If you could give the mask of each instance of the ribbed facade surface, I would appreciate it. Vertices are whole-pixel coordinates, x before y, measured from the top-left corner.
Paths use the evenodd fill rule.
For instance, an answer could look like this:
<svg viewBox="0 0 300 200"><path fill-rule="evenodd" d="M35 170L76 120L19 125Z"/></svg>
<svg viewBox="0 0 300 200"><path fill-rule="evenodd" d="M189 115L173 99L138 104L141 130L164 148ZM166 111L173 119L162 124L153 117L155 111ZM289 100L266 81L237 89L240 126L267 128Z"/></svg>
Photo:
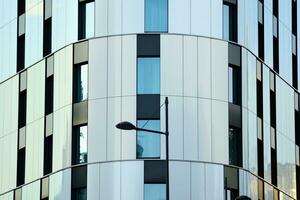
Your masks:
<svg viewBox="0 0 300 200"><path fill-rule="evenodd" d="M0 200L166 200L168 180L170 200L234 200L239 196L247 196L254 200L300 200L300 48L300 1L292 0L0 0ZM162 131L166 131L166 96L169 101L169 180L166 168L166 136L142 131L119 130L114 126L122 121L128 121L140 128Z"/></svg>

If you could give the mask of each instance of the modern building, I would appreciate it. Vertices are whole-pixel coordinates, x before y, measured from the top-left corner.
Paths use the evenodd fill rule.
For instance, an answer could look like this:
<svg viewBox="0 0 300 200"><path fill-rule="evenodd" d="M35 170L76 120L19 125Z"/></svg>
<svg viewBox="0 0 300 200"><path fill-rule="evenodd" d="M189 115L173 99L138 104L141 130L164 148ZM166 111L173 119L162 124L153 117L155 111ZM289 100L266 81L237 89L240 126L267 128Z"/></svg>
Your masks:
<svg viewBox="0 0 300 200"><path fill-rule="evenodd" d="M170 200L232 200L244 194L254 200L300 200L300 89L300 37L300 1L292 0L0 0L0 200L166 200L167 178L165 136L141 131L118 130L115 125L122 121L129 121L141 128L164 131L166 120L164 98L169 98L169 189Z"/></svg>

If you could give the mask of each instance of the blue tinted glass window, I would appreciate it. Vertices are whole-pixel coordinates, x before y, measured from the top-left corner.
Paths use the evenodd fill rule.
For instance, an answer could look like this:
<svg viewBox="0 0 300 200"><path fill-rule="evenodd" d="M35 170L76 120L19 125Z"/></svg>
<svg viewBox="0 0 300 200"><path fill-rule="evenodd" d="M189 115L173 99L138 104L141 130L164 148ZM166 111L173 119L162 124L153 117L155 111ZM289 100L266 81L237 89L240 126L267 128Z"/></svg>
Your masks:
<svg viewBox="0 0 300 200"><path fill-rule="evenodd" d="M138 58L138 94L159 94L160 92L160 58Z"/></svg>
<svg viewBox="0 0 300 200"><path fill-rule="evenodd" d="M138 131L137 134L137 157L140 158L159 158L160 156L160 135L158 134L151 133L142 131ZM160 120L138 120L138 127L153 130L160 130Z"/></svg>
<svg viewBox="0 0 300 200"><path fill-rule="evenodd" d="M144 187L144 200L165 200L166 198L166 185L164 184L145 184Z"/></svg>
<svg viewBox="0 0 300 200"><path fill-rule="evenodd" d="M75 67L74 72L74 103L75 103L87 100L88 92L88 65L86 64L82 64L84 65L79 65Z"/></svg>
<svg viewBox="0 0 300 200"><path fill-rule="evenodd" d="M223 39L225 40L229 40L229 6L225 5L223 5Z"/></svg>
<svg viewBox="0 0 300 200"><path fill-rule="evenodd" d="M168 0L145 0L145 31L148 32L154 31L157 32L167 32L168 26L168 22L167 24L168 18Z"/></svg>

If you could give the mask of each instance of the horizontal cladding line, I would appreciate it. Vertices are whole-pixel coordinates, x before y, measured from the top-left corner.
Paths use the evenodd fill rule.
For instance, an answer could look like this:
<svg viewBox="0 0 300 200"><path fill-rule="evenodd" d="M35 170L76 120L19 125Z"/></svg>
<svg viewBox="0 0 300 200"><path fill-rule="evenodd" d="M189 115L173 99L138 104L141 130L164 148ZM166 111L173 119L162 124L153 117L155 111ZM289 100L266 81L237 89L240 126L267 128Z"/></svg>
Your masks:
<svg viewBox="0 0 300 200"><path fill-rule="evenodd" d="M68 169L71 169L75 167L82 166L87 166L99 164L112 163L132 162L144 162L145 160L149 161L149 159L129 159L125 160L117 160L103 161L93 162L82 164L75 165L63 168L40 178L34 180L25 184L10 190L1 194L0 195L1 196L9 193L12 192L17 189L29 185L46 177L50 176ZM256 175L249 170L247 169L236 166L229 165L221 163L204 161L185 160L173 159L168 160L171 162L196 163L209 164L210 164L222 166L227 167L233 167L237 169L242 170L250 174L263 181L287 196L292 199L294 200L295 199L285 192L279 189L279 188L268 181ZM155 159L158 160L165 160L163 159Z"/></svg>
<svg viewBox="0 0 300 200"><path fill-rule="evenodd" d="M188 36L194 37L205 38L214 40L221 41L233 44L239 46L244 49L251 53L255 58L268 67L268 69L278 76L283 82L284 82L291 88L300 95L300 89L299 91L291 85L284 79L275 71L271 68L261 59L254 54L251 50L244 46L238 43L230 41L212 37L196 35L189 34L169 33L163 33L159 32L159 33L154 32L152 33L146 33L148 34L152 34L169 35ZM0 85L5 82L11 79L19 74L35 65L40 62L53 55L59 51L65 48L74 44L79 43L85 41L90 41L96 39L113 37L122 36L127 36L141 34L146 34L144 33L140 33L132 34L134 33L130 33L126 34L119 34L103 36L94 37L77 41L73 43L68 44L62 47L49 55L48 55L42 59L36 62L30 66L26 68L25 68L14 75L0 82Z"/></svg>

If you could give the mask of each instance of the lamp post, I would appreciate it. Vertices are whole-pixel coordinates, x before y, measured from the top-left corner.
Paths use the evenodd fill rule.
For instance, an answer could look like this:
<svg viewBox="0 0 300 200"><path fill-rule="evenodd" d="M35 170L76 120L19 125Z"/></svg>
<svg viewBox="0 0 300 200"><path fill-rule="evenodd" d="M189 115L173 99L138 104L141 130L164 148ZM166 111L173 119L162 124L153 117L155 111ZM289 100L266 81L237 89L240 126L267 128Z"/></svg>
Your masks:
<svg viewBox="0 0 300 200"><path fill-rule="evenodd" d="M166 137L166 177L166 200L169 200L169 131L168 112L168 103L169 105L168 97L166 97L165 100L165 125L166 129L165 132L140 128L137 127L131 123L126 121L121 122L116 125L116 128L123 130L132 130L148 132L156 134L165 135Z"/></svg>

